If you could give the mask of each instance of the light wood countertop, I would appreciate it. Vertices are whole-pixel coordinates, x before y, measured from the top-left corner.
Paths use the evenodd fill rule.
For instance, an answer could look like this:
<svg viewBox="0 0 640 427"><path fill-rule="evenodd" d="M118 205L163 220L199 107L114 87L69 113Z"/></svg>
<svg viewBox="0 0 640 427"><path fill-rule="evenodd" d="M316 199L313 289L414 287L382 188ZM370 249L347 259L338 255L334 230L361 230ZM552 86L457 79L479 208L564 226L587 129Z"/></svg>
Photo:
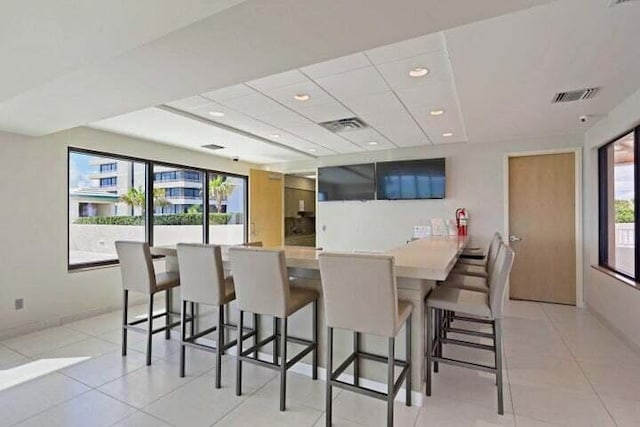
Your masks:
<svg viewBox="0 0 640 427"><path fill-rule="evenodd" d="M442 237L434 237L416 240L397 248L384 252L388 255L394 256L397 276L407 278L433 280L445 280L467 243L468 239L455 236L446 236ZM284 249L288 267L315 270L319 270L318 256L321 251L311 247L291 246L283 246L278 248ZM176 257L177 253L175 246L159 246L152 248L152 254ZM228 262L228 245L223 245L222 255L224 263Z"/></svg>

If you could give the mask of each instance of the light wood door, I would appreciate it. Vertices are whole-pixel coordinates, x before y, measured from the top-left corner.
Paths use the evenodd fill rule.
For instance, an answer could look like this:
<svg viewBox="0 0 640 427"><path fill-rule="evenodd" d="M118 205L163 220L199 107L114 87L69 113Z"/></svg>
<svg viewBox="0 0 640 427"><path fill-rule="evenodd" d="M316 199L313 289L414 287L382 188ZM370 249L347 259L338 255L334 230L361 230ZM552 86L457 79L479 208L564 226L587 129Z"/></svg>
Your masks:
<svg viewBox="0 0 640 427"><path fill-rule="evenodd" d="M249 216L250 222L249 231L249 241L262 241L264 246L278 246L283 244L283 225L284 219L283 210L284 188L284 179L283 174L261 170L251 169L249 176Z"/></svg>
<svg viewBox="0 0 640 427"><path fill-rule="evenodd" d="M515 157L509 158L509 218L510 244L516 254L510 280L510 296L514 299L540 301L575 305L576 301L575 191L575 153L562 153L556 154Z"/></svg>

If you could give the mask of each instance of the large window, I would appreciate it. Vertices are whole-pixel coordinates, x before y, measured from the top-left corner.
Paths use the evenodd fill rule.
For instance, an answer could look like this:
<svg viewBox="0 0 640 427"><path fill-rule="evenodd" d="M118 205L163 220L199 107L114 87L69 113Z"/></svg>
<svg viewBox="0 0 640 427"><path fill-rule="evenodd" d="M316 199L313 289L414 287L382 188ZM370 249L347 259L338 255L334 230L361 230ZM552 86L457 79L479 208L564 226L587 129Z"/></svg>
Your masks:
<svg viewBox="0 0 640 427"><path fill-rule="evenodd" d="M638 156L640 128L639 128L607 144L599 149L599 240L599 261L600 265L634 280L638 277L637 270L639 255L637 240L638 232L635 212L637 205L636 194L638 187L639 156Z"/></svg>
<svg viewBox="0 0 640 427"><path fill-rule="evenodd" d="M148 241L155 245L168 245L183 242L202 242L222 244L242 244L246 238L247 177L126 157L77 149L69 149L68 162L69 245L68 262L69 269L73 269L117 263L114 241L120 240Z"/></svg>

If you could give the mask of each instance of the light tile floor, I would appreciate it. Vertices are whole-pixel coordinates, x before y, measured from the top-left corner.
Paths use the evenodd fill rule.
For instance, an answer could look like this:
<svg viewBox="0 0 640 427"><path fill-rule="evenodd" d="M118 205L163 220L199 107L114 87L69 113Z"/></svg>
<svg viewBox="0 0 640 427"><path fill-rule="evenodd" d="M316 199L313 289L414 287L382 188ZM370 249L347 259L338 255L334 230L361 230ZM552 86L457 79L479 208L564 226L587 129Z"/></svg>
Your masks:
<svg viewBox="0 0 640 427"><path fill-rule="evenodd" d="M154 360L151 367L144 366L144 336L130 332L129 355L123 359L120 354L120 312L115 312L0 342L0 425L43 426L324 426L324 383L291 372L288 377L288 411L278 412L278 379L275 372L245 364L243 397L235 397L233 385L235 369L233 357L225 356L223 363L223 388L217 391L213 385L214 355L188 350L188 374L185 379L178 376L179 346L176 340L166 341L161 334L154 336ZM508 302L504 322L505 374L505 416L497 416L494 377L445 365L434 377L433 396L425 399L423 408L396 404L396 426L545 426L564 425L579 426L640 425L640 357L630 349L587 311L571 307L524 302ZM382 402L336 390L334 400L334 426L383 426L385 421L385 406ZM445 354L488 362L491 356L470 350L445 347ZM133 307L134 315L142 315L145 307Z"/></svg>

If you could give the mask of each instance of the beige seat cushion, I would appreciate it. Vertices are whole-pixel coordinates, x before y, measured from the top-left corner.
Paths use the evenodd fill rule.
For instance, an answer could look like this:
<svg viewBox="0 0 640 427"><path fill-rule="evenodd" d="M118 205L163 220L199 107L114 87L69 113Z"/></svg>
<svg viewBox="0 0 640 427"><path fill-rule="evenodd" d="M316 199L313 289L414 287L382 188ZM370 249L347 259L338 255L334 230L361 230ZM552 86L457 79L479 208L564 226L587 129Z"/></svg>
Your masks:
<svg viewBox="0 0 640 427"><path fill-rule="evenodd" d="M446 281L441 282L441 286L472 290L482 292L489 293L489 287L487 279L482 277L457 274L454 273L449 275Z"/></svg>
<svg viewBox="0 0 640 427"><path fill-rule="evenodd" d="M459 258L457 262L458 265L468 265L472 266L485 267L487 262L486 259L475 259L463 258Z"/></svg>
<svg viewBox="0 0 640 427"><path fill-rule="evenodd" d="M488 294L462 289L441 286L433 290L428 298L427 303L427 307L453 311L462 314L474 315L490 319L492 318Z"/></svg>
<svg viewBox="0 0 640 427"><path fill-rule="evenodd" d="M156 281L156 287L155 292L159 292L176 287L180 286L179 275L177 272L167 272L165 273L160 273L155 275Z"/></svg>
<svg viewBox="0 0 640 427"><path fill-rule="evenodd" d="M452 273L464 274L469 275L477 276L487 278L488 276L487 270L483 267L463 264L456 264L452 270Z"/></svg>
<svg viewBox="0 0 640 427"><path fill-rule="evenodd" d="M310 289L292 286L290 288L289 299L287 303L287 316L289 316L296 312L310 303L318 299L320 294L317 291Z"/></svg>

